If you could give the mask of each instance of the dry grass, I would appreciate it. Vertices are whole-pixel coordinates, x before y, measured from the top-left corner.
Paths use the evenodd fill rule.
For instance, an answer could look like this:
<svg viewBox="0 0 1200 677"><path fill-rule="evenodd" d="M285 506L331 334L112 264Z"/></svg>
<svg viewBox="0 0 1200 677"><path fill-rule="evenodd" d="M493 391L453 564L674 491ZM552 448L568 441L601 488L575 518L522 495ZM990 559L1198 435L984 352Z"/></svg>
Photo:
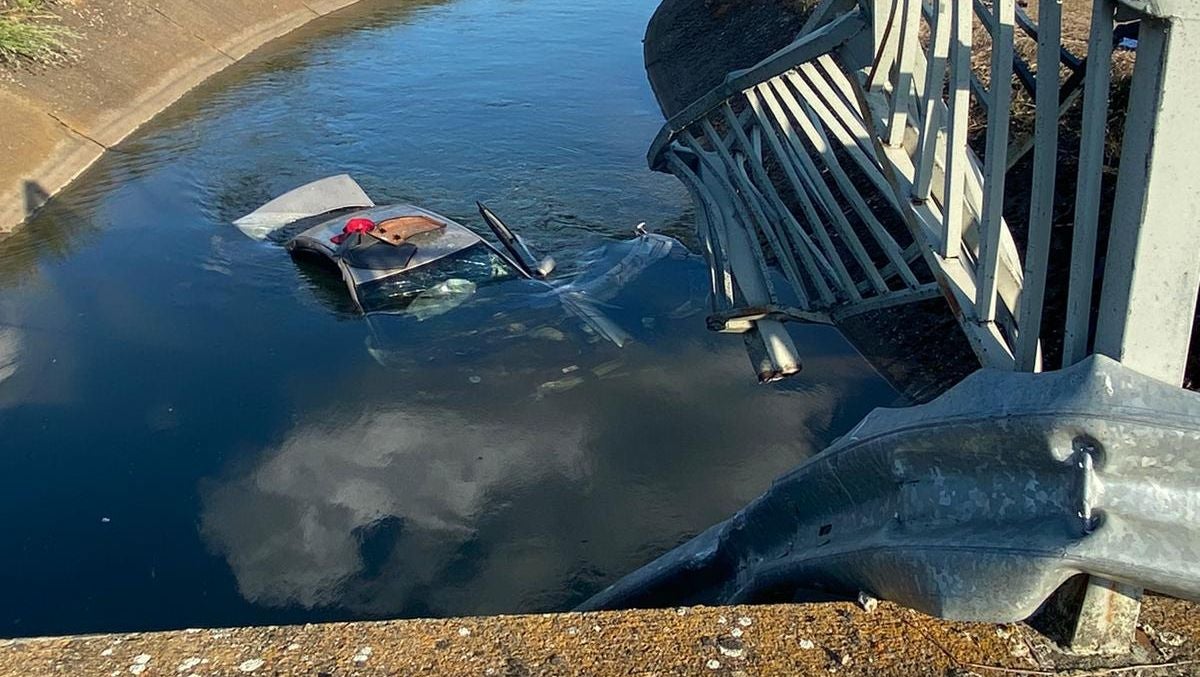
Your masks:
<svg viewBox="0 0 1200 677"><path fill-rule="evenodd" d="M45 64L62 60L72 53L68 42L75 34L60 24L58 16L49 8L46 0L0 0L0 63L10 67L24 62Z"/></svg>

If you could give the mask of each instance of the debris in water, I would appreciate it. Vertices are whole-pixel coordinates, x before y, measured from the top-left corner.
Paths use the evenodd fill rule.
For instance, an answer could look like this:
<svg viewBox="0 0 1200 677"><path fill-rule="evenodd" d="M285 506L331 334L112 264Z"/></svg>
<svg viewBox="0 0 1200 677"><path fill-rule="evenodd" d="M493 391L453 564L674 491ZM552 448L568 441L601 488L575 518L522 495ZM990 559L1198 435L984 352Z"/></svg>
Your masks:
<svg viewBox="0 0 1200 677"><path fill-rule="evenodd" d="M580 369L578 365L569 365L571 366L563 367L561 371L564 374L569 374Z"/></svg>
<svg viewBox="0 0 1200 677"><path fill-rule="evenodd" d="M529 335L532 338L560 342L566 340L566 336L562 331L552 327L544 326L531 331Z"/></svg>
<svg viewBox="0 0 1200 677"><path fill-rule="evenodd" d="M602 378L611 374L617 370L622 366L622 362L618 360L613 360L596 366L591 369L592 373L598 377Z"/></svg>
<svg viewBox="0 0 1200 677"><path fill-rule="evenodd" d="M480 384L482 381L482 377L475 375L473 375L468 378L469 382L473 384Z"/></svg>
<svg viewBox="0 0 1200 677"><path fill-rule="evenodd" d="M579 377L571 377L569 378L547 382L542 384L538 387L536 396L540 399L548 394L564 392L580 385L585 381Z"/></svg>

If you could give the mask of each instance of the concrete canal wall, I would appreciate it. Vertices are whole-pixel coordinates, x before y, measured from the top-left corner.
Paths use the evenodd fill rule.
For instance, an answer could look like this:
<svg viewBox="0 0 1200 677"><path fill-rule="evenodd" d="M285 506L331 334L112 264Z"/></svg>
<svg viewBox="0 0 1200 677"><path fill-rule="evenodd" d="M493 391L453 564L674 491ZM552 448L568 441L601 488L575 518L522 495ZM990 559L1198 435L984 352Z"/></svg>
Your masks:
<svg viewBox="0 0 1200 677"><path fill-rule="evenodd" d="M51 196L68 184L106 151L201 82L271 40L358 0L76 0L56 7L65 25L78 36L69 41L77 55L62 65L25 67L0 71L0 233L14 229Z"/></svg>

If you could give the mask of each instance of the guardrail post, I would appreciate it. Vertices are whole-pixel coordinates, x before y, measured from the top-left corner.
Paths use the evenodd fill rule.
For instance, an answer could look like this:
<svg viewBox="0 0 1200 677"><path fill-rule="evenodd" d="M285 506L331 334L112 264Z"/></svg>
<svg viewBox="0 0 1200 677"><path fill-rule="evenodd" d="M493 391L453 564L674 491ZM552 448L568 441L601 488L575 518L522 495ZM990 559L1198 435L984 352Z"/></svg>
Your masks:
<svg viewBox="0 0 1200 677"><path fill-rule="evenodd" d="M1200 280L1200 167L1195 150L1200 146L1200 127L1195 120L1196 103L1200 98L1200 82L1195 75L1200 66L1200 21L1180 15L1197 10L1169 0L1157 4L1160 16L1143 17L1127 118L1094 351L1114 358L1144 374L1176 386L1182 384ZM1136 626L1141 594L1140 589L1092 577L1088 584L1070 644L1075 651L1101 653L1127 651ZM1138 0L1122 0L1144 13L1149 5Z"/></svg>
<svg viewBox="0 0 1200 677"><path fill-rule="evenodd" d="M1095 346L1095 351L1109 356L1145 374L1177 386L1182 383L1200 279L1200 162L1196 153L1200 145L1200 126L1195 115L1200 93L1200 21L1152 16L1142 21L1124 137Z"/></svg>

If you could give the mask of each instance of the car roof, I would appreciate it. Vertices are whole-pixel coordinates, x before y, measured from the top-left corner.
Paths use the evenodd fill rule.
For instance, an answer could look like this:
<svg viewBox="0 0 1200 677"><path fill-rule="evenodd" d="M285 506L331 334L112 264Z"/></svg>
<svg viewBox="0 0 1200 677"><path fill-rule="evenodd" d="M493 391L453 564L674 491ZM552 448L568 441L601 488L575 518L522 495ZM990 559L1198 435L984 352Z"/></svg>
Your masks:
<svg viewBox="0 0 1200 677"><path fill-rule="evenodd" d="M316 251L332 258L336 258L337 245L332 242L332 238L342 233L347 221L354 218L366 218L378 223L395 218L409 216L425 217L444 225L442 228L410 236L405 241L417 247L416 253L402 266L393 269L373 270L349 267L357 285L388 277L415 269L456 253L484 241L481 237L462 225L446 217L413 205L402 204L397 205L374 207L342 215L325 221L299 234L292 241L291 246Z"/></svg>

